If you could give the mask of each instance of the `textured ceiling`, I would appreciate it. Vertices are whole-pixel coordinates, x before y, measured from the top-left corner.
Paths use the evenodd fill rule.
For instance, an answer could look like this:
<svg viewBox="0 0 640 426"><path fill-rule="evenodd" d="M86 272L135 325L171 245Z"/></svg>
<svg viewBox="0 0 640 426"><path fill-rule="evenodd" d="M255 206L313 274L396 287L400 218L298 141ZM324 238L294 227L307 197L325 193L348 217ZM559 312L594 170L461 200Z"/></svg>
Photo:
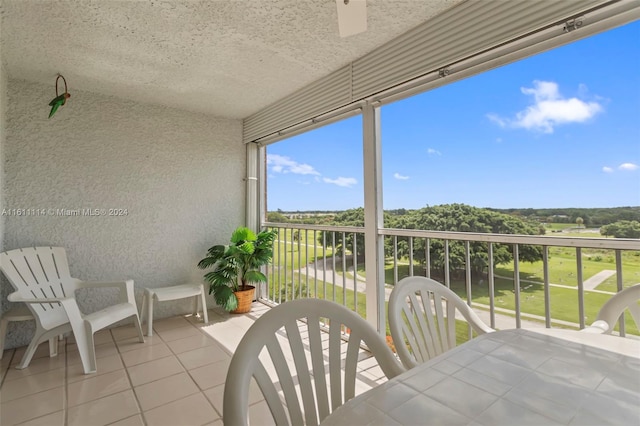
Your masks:
<svg viewBox="0 0 640 426"><path fill-rule="evenodd" d="M107 0L94 1L2 0L2 57L10 77L42 82L53 85L58 71L66 77L70 92L77 88L149 103L159 104L231 118L247 117L301 87L339 68L450 7L462 0L368 0L368 31L348 38L339 38L335 1L331 0L124 1Z"/></svg>

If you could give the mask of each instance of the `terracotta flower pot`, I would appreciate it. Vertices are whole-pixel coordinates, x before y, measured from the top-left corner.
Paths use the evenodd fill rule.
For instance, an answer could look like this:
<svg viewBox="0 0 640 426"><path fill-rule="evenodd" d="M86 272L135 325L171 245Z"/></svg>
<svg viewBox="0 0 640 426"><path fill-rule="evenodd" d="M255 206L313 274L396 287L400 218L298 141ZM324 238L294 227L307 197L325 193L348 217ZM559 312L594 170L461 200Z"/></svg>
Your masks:
<svg viewBox="0 0 640 426"><path fill-rule="evenodd" d="M236 309L230 312L232 313L237 314L247 313L250 312L252 302L254 298L255 291L255 287L251 286L247 286L247 290L240 290L234 293L238 300L238 305Z"/></svg>

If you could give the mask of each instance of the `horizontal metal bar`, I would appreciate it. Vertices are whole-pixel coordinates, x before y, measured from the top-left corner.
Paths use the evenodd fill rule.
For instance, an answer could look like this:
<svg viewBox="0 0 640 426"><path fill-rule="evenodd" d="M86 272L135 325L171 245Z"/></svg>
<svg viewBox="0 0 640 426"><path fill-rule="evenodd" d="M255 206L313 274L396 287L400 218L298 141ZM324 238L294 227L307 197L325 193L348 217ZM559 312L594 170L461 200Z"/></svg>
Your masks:
<svg viewBox="0 0 640 426"><path fill-rule="evenodd" d="M379 235L388 236L413 237L447 240L502 243L509 244L534 245L557 247L573 247L621 250L640 250L640 239L621 239L574 237L542 236L533 235L478 233L418 230L412 229L382 228L378 230ZM262 226L273 228L296 229L305 229L332 232L343 232L364 233L364 227L343 226L307 225L265 222Z"/></svg>
<svg viewBox="0 0 640 426"><path fill-rule="evenodd" d="M264 222L263 227L275 228L294 229L304 229L321 231L334 232L343 232L364 233L364 227L346 226L336 226L314 225L305 225L295 224Z"/></svg>
<svg viewBox="0 0 640 426"><path fill-rule="evenodd" d="M435 239L502 243L528 245L593 248L606 249L640 250L640 240L636 239L616 239L594 238L572 237L540 236L513 234L502 234L436 231L430 231L410 229L402 229L384 228L379 230L380 235L430 238Z"/></svg>

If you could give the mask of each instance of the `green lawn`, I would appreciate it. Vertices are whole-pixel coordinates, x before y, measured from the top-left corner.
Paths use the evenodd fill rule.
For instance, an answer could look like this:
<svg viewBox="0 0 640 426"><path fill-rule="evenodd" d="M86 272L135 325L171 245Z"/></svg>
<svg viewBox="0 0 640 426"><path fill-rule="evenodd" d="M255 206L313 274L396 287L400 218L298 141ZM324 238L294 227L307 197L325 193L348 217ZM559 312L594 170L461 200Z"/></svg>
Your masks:
<svg viewBox="0 0 640 426"><path fill-rule="evenodd" d="M548 232L552 230L563 230L569 228L575 227L576 225L577 224L565 223L548 223L544 225Z"/></svg>
<svg viewBox="0 0 640 426"><path fill-rule="evenodd" d="M549 249L549 277L550 283L571 286L577 286L577 272L576 253L575 249L554 247ZM604 270L616 270L615 257L614 251L610 250L588 249L582 249L582 267L583 281ZM623 251L622 256L622 265L623 287L627 287L640 282L640 251ZM523 262L519 263L521 279L543 282L543 262L539 261L534 263ZM617 277L614 275L606 280L596 288L599 290L615 292L617 288L616 283ZM496 268L496 274L509 277L513 276L513 265L501 265Z"/></svg>
<svg viewBox="0 0 640 426"><path fill-rule="evenodd" d="M283 267L286 259L287 268L291 268L292 262L294 269L312 262L325 256L330 256L332 252L330 248L326 249L314 240L314 232L302 230L298 231L298 241L293 241L292 234L298 230L285 229L280 229L280 235L274 248L273 264L278 265ZM316 235L321 235L318 231Z"/></svg>

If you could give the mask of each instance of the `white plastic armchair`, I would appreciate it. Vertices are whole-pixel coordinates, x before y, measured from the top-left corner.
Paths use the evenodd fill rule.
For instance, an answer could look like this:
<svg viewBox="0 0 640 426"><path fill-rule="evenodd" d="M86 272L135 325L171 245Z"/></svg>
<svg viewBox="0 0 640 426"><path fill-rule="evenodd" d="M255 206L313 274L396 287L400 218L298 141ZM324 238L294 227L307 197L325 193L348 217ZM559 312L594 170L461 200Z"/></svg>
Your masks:
<svg viewBox="0 0 640 426"><path fill-rule="evenodd" d="M582 330L584 332L600 334L611 334L618 320L627 308L628 309L637 327L640 327L640 306L638 302L640 301L640 284L636 284L625 289L611 297L600 309L595 322L588 327Z"/></svg>
<svg viewBox="0 0 640 426"><path fill-rule="evenodd" d="M132 317L140 342L144 341L134 297L134 284L132 280L121 282L102 282L98 283L84 282L71 277L68 265L65 249L61 247L35 247L18 249L0 253L0 268L16 291L8 296L9 301L26 303L36 320L36 329L35 334L25 353L21 362L17 368L22 369L28 366L39 344L61 334L72 331L76 341L85 374L96 372L95 350L93 336L95 332L124 319ZM75 298L75 291L81 288L98 288L101 287L119 287L119 303L86 315L81 312Z"/></svg>
<svg viewBox="0 0 640 426"><path fill-rule="evenodd" d="M267 403L276 424L316 425L346 401L355 396L356 370L362 341L366 344L388 379L405 371L384 341L372 326L357 314L342 306L332 302L318 299L301 299L284 303L268 311L255 322L243 337L234 354L227 375L224 392L223 419L225 425L248 425L249 389L252 377L256 381ZM321 332L321 319L330 323L328 337ZM308 335L309 345L306 353L300 330ZM348 342L342 341L346 329L351 329ZM292 359L295 366L290 368L287 361ZM253 423L258 424L265 419L254 419ZM280 390L284 396L285 404L281 401Z"/></svg>
<svg viewBox="0 0 640 426"><path fill-rule="evenodd" d="M406 368L410 369L456 346L456 311L466 320L477 334L483 334L495 331L485 324L469 306L452 291L437 281L424 277L416 276L405 278L399 281L391 293L388 307L390 332L398 355Z"/></svg>

